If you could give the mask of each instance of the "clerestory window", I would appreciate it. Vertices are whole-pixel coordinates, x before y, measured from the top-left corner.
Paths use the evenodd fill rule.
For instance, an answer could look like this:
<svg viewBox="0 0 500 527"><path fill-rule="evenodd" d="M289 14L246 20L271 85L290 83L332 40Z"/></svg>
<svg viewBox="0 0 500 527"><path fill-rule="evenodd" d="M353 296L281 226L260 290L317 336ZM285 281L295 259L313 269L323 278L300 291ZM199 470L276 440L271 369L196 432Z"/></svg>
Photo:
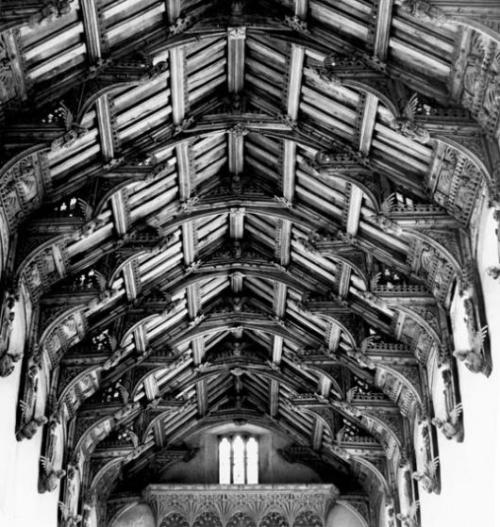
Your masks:
<svg viewBox="0 0 500 527"><path fill-rule="evenodd" d="M254 436L235 435L219 437L219 484L258 484L258 441Z"/></svg>

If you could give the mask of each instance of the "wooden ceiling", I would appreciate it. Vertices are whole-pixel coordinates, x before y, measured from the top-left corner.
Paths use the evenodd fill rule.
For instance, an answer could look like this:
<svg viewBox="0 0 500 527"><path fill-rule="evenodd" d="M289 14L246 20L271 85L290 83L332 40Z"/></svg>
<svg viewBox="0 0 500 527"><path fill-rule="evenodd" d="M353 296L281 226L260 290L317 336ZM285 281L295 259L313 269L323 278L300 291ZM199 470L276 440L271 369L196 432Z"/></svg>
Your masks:
<svg viewBox="0 0 500 527"><path fill-rule="evenodd" d="M437 453L436 429L461 440L460 401L448 310L457 290L465 297L471 339L479 335L485 317L474 259L479 217L488 200L497 200L496 176L499 101L490 95L500 68L498 34L456 20L446 11L421 12L410 2L338 0L231 2L181 0L85 0L69 2L5 2L2 39L7 79L2 87L2 269L5 287L23 305L28 337L24 359L17 437L29 437L44 412L55 427L45 426L44 457L74 462L82 485L76 501L65 484L62 497L74 514L96 491L105 497L114 490L118 473L131 480L164 457L180 460L176 450L190 433L212 424L245 419L288 434L301 449L300 460L318 458L336 469L342 492L363 491L372 523L385 496L389 514L409 515L419 491L409 478L404 491L394 492L402 473L427 474ZM487 374L491 369L487 337L475 350L475 369ZM57 454L50 430L63 430L65 450ZM439 472L434 472L427 490L439 492ZM12 356L4 352L4 373L10 373Z"/></svg>

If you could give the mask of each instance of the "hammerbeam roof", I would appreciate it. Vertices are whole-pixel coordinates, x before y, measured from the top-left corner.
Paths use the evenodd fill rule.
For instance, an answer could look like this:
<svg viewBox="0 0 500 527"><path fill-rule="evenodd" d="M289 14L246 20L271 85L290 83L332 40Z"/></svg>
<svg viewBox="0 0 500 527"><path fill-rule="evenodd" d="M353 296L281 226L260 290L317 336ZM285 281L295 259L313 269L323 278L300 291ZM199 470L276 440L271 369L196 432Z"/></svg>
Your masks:
<svg viewBox="0 0 500 527"><path fill-rule="evenodd" d="M93 1L61 2L50 20L34 6L8 11L2 37L8 64L3 96L3 120L2 255L3 275L31 301L38 322L31 340L39 343L56 395L66 419L73 419L73 443L90 455L109 429L132 422L142 412L149 416L143 431L144 452L179 441L200 422L231 414L264 416L303 443L343 461L362 452L375 464L386 457L396 464L407 457L412 448L402 420L429 413L429 399L421 379L452 355L447 316L455 285L464 289L474 282L473 257L478 218L486 191L496 196L494 162L486 148L498 135L498 100L485 95L480 103L470 98L472 56L483 73L499 67L496 34L445 14L426 20L407 10L406 2L296 2ZM346 426L351 432L345 441L337 435ZM480 88L490 94L485 75ZM96 421L96 409L109 414Z"/></svg>

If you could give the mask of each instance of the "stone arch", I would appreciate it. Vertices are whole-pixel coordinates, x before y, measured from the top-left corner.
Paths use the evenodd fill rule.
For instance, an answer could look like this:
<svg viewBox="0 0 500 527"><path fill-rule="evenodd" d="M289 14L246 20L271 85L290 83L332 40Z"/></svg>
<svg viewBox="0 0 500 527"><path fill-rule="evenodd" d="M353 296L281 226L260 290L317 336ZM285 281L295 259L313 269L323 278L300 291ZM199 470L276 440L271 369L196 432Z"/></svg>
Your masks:
<svg viewBox="0 0 500 527"><path fill-rule="evenodd" d="M330 511L327 517L326 523L326 527L369 527L367 521L357 509L352 505L344 500L339 500Z"/></svg>
<svg viewBox="0 0 500 527"><path fill-rule="evenodd" d="M132 505L128 505L123 508L113 517L109 523L109 527L134 527L141 520L141 527L156 527L156 521L151 507L145 503L133 503ZM179 524L179 526L175 525L175 527L181 527Z"/></svg>

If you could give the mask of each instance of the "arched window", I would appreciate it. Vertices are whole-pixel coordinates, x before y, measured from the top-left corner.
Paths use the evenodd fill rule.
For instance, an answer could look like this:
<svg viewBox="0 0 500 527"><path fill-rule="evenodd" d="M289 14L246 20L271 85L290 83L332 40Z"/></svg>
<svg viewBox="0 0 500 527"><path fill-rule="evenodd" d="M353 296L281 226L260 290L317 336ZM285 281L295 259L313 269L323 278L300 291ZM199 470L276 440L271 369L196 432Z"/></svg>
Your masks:
<svg viewBox="0 0 500 527"><path fill-rule="evenodd" d="M219 484L258 484L258 442L256 438L252 436L243 436L239 434L232 436L226 436L219 438Z"/></svg>

